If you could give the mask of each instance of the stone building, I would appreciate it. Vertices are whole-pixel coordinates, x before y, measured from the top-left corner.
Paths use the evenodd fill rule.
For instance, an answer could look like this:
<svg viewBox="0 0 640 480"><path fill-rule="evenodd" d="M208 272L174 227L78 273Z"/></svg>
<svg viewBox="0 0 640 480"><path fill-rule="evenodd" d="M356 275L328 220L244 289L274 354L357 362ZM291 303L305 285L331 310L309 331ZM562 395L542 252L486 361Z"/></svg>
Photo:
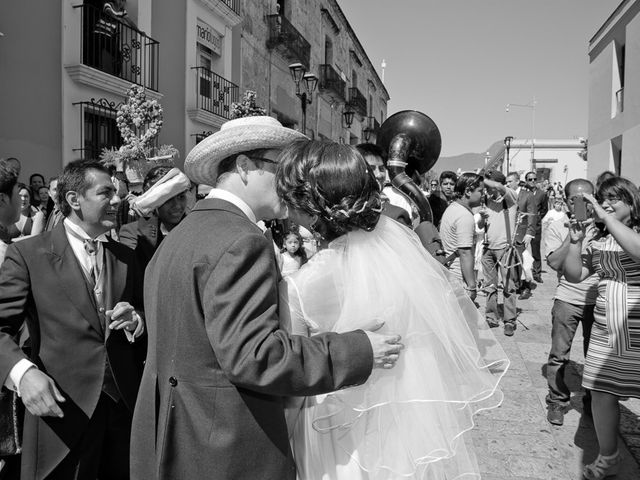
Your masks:
<svg viewBox="0 0 640 480"><path fill-rule="evenodd" d="M389 95L336 0L273 1L244 1L242 13L243 20L241 37L242 63L241 88L255 91L269 113L277 118L285 125L302 130L303 115L302 110L306 108L306 134L312 138L322 138L354 144L375 139L375 131L386 118ZM315 75L318 81L316 91L306 97L313 101L305 106L304 101L296 96L296 86L290 71L291 64L301 64L307 73ZM305 80L299 84L299 94L305 94Z"/></svg>
<svg viewBox="0 0 640 480"><path fill-rule="evenodd" d="M230 118L231 106L248 89L258 91L258 102L286 125L302 130L302 109L288 65L299 64L318 79L317 89L306 97L313 102L306 107L306 133L313 138L326 138L352 143L375 139L375 130L386 117L387 92L336 0L259 0L130 0L126 1L84 0L32 0L28 2L0 2L0 80L0 157L18 157L23 165L23 180L36 171L47 177L58 174L65 164L77 158L98 158L103 148L120 146L122 140L116 125L116 111L131 84L145 86L147 97L159 100L164 110L164 124L157 144L173 144L180 152L179 166L187 152L201 139L220 128L221 124ZM300 94L306 92L302 80Z"/></svg>
<svg viewBox="0 0 640 480"><path fill-rule="evenodd" d="M624 0L620 4L600 28L589 42L589 73L588 178L593 179L604 170L609 170L632 179L635 183L640 183L640 0Z"/></svg>

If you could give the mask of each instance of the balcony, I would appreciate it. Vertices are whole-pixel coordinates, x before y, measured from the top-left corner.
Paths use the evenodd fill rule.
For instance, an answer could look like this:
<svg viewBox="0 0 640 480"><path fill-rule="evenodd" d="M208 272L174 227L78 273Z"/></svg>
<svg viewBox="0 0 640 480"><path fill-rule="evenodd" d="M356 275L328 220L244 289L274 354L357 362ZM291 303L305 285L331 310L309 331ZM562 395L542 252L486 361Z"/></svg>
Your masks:
<svg viewBox="0 0 640 480"><path fill-rule="evenodd" d="M321 94L324 94L343 102L346 100L345 93L346 87L346 83L332 66L328 64L322 64L320 67L320 73L319 90Z"/></svg>
<svg viewBox="0 0 640 480"><path fill-rule="evenodd" d="M197 86L196 93L196 100L197 110L201 110L225 119L230 119L231 108L231 104L238 101L239 95L239 89L237 85L204 67L192 67L196 74L196 82Z"/></svg>
<svg viewBox="0 0 640 480"><path fill-rule="evenodd" d="M367 100L357 87L349 88L349 104L354 110L357 114L363 117L367 116Z"/></svg>
<svg viewBox="0 0 640 480"><path fill-rule="evenodd" d="M156 92L158 91L159 53L159 42L151 38L131 24L111 16L96 7L87 4L73 7L81 10L81 56L80 60L83 65L90 67L130 83L134 83Z"/></svg>
<svg viewBox="0 0 640 480"><path fill-rule="evenodd" d="M309 43L291 23L284 17L280 15L267 15L269 34L267 41L267 48L276 50L287 59L291 62L297 62L302 63L307 70L310 65L310 52L311 48Z"/></svg>

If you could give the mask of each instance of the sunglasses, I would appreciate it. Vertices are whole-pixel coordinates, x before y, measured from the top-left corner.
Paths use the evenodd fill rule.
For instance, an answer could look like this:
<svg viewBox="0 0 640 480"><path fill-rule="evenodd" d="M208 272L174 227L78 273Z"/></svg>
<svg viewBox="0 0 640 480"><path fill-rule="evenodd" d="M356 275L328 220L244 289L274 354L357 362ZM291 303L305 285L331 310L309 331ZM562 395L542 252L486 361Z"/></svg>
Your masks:
<svg viewBox="0 0 640 480"><path fill-rule="evenodd" d="M528 181L535 181L538 179L535 177L530 177L525 179Z"/></svg>

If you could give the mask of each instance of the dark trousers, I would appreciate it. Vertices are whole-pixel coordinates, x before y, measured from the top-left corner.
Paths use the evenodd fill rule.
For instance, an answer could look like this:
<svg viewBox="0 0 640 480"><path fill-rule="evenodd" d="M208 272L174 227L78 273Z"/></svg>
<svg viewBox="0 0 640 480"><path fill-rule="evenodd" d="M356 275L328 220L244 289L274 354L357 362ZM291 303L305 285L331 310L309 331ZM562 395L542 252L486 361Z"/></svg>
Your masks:
<svg viewBox="0 0 640 480"><path fill-rule="evenodd" d="M583 334L583 348L585 357L588 349L591 330L594 319L594 305L576 305L555 299L552 309L552 330L551 337L552 343L547 365L547 378L549 390L546 400L548 404L559 404L568 405L570 398L570 391L565 382L564 378L565 368L569 361L571 345L579 323L582 322Z"/></svg>
<svg viewBox="0 0 640 480"><path fill-rule="evenodd" d="M503 318L505 323L516 321L517 312L516 307L516 288L515 283L516 279L513 278L513 272L510 272L498 263L504 255L506 248L501 249L484 249L482 256L482 261L484 280L486 285L485 290L487 294L486 305L486 318L496 321L498 320L498 311L497 307L498 301L498 270L504 282L503 288L504 310Z"/></svg>
<svg viewBox="0 0 640 480"><path fill-rule="evenodd" d="M535 236L531 242L531 251L533 259L532 274L537 277L541 275L542 270L541 253L541 231L537 231Z"/></svg>
<svg viewBox="0 0 640 480"><path fill-rule="evenodd" d="M121 400L116 403L104 393L101 395L94 413L90 420L88 425L79 442L47 478L47 480L83 480L87 479L110 480L129 480L129 449L132 415Z"/></svg>

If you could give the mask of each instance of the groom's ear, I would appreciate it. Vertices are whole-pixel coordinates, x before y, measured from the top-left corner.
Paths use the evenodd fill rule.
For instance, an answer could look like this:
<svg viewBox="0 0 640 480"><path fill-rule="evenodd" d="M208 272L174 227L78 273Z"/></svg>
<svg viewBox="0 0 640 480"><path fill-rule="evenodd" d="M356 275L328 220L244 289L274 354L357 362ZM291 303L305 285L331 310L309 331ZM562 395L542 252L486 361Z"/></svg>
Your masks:
<svg viewBox="0 0 640 480"><path fill-rule="evenodd" d="M248 175L249 171L254 167L253 161L247 156L243 154L239 154L236 158L236 170L245 185L247 183Z"/></svg>

